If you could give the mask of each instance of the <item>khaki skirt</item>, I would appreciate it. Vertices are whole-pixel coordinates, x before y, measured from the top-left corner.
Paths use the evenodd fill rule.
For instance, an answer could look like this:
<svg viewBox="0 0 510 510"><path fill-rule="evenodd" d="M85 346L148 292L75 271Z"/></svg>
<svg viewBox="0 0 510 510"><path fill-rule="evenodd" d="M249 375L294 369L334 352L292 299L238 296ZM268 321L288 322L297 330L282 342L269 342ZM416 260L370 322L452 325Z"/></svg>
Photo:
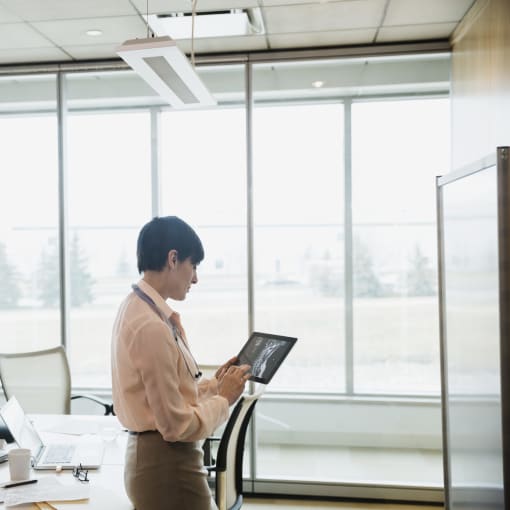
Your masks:
<svg viewBox="0 0 510 510"><path fill-rule="evenodd" d="M171 443L164 440L158 432L148 432L137 434L129 434L126 455L124 478L126 490L128 496L137 510L217 510L207 482L207 472L203 466L203 452L199 443L193 442L188 443L182 442Z"/></svg>

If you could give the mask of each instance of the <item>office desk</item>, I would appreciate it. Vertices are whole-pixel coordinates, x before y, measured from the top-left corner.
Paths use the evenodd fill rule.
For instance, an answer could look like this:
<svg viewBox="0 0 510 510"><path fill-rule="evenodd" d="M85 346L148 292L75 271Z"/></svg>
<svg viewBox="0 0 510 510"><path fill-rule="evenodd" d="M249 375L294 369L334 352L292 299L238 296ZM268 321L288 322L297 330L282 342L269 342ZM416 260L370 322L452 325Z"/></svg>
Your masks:
<svg viewBox="0 0 510 510"><path fill-rule="evenodd" d="M125 492L123 479L124 455L127 439L127 432L123 431L115 416L49 415L38 415L30 417L33 421L44 442L55 442L59 440L80 440L80 436L59 433L58 431L73 431L88 430L94 432L103 439L105 447L103 462L99 469L89 470L90 499L85 503L70 503L54 504L59 508L73 510L80 508L84 510L134 510ZM57 474L53 471L31 470L31 478L41 479L46 476L56 476L66 483L82 483L75 480L71 471L67 470ZM0 483L10 479L8 463L0 464ZM37 505L20 505L12 508L22 510L37 509ZM118 431L117 436L112 440L112 429ZM0 504L0 509L6 508L4 504Z"/></svg>

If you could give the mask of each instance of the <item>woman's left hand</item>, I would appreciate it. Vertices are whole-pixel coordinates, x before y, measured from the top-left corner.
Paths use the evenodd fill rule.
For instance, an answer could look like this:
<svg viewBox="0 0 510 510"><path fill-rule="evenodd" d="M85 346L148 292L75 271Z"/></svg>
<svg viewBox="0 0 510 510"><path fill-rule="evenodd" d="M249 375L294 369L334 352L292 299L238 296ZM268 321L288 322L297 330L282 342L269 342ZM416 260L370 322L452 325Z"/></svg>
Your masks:
<svg viewBox="0 0 510 510"><path fill-rule="evenodd" d="M237 356L234 356L226 362L226 363L219 367L215 374L215 378L219 381L221 381L221 380L227 371L229 367L235 364L238 359Z"/></svg>

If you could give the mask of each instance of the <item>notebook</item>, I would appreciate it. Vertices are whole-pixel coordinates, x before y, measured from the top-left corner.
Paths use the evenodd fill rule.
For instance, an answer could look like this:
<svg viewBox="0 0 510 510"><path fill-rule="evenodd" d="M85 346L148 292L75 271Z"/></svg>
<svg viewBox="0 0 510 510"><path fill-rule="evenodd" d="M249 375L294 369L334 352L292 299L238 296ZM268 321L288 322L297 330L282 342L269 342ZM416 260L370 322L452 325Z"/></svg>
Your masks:
<svg viewBox="0 0 510 510"><path fill-rule="evenodd" d="M59 466L63 469L72 469L80 464L87 469L99 468L102 462L104 447L102 441L82 443L64 442L45 444L28 418L16 398L12 396L0 410L0 415L19 447L31 449L34 469L55 469Z"/></svg>
<svg viewBox="0 0 510 510"><path fill-rule="evenodd" d="M296 342L297 338L266 333L257 332L253 332L248 340L238 355L237 365L248 364L251 366L251 376L250 380L264 384L268 384Z"/></svg>

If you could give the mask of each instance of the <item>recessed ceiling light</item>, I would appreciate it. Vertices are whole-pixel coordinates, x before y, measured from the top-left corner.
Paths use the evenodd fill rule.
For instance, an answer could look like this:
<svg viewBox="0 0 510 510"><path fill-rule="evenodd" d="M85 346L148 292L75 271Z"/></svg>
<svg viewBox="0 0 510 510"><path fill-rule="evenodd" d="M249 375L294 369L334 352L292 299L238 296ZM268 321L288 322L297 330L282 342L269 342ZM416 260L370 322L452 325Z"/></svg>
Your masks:
<svg viewBox="0 0 510 510"><path fill-rule="evenodd" d="M324 82L319 80L312 82L312 86L315 88L321 88L324 84Z"/></svg>
<svg viewBox="0 0 510 510"><path fill-rule="evenodd" d="M102 30L96 29L89 29L91 30L87 30L86 33L89 36L93 36L93 37L102 35L103 34Z"/></svg>

